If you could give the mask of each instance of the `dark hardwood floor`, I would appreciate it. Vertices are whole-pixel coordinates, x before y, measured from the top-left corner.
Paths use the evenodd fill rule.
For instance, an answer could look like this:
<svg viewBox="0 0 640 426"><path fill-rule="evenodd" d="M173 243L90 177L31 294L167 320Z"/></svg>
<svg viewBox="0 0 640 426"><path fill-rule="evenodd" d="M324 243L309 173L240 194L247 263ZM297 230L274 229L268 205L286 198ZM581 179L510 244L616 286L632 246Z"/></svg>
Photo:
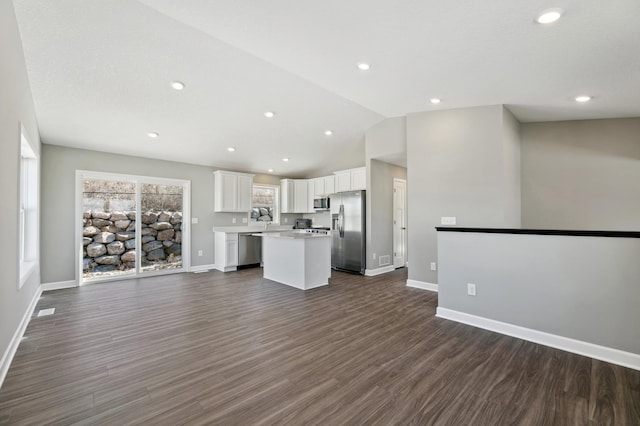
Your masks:
<svg viewBox="0 0 640 426"><path fill-rule="evenodd" d="M403 269L373 278L333 272L332 285L305 292L262 279L260 269L249 269L233 273L184 274L102 284L44 293L35 311L55 306L55 315L32 319L0 393L0 424L104 424L195 425L218 424L307 424L330 425L352 424L535 425L640 425L640 372L434 317L438 294L405 287L406 273Z"/></svg>

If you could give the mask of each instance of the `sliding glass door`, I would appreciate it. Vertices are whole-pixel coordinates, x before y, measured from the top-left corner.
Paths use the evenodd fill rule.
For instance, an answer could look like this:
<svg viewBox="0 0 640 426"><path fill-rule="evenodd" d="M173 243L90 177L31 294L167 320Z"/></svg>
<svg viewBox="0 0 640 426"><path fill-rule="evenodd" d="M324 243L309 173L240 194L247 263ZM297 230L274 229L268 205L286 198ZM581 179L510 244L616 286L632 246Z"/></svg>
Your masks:
<svg viewBox="0 0 640 426"><path fill-rule="evenodd" d="M78 171L77 175L79 231L80 283L179 272L188 269L189 210L190 181Z"/></svg>

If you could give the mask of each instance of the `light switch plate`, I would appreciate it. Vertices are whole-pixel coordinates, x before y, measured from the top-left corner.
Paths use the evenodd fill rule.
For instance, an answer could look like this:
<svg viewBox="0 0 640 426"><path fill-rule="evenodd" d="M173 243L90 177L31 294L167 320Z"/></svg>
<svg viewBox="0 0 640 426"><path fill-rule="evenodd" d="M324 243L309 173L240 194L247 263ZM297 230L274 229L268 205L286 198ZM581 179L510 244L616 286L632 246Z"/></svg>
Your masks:
<svg viewBox="0 0 640 426"><path fill-rule="evenodd" d="M444 225L456 225L456 217L441 217L441 224Z"/></svg>

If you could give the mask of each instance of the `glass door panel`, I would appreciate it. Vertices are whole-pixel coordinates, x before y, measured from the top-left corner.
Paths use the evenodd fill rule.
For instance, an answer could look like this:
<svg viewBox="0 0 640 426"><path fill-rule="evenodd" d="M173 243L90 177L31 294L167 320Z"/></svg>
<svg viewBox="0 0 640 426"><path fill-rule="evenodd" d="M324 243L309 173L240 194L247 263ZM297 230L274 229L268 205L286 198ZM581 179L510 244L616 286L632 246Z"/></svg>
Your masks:
<svg viewBox="0 0 640 426"><path fill-rule="evenodd" d="M82 273L83 280L132 274L136 273L136 182L93 179L83 179L82 190L82 244L83 248Z"/></svg>
<svg viewBox="0 0 640 426"><path fill-rule="evenodd" d="M159 184L141 183L140 187L141 223L141 272L182 269L182 246L183 186Z"/></svg>

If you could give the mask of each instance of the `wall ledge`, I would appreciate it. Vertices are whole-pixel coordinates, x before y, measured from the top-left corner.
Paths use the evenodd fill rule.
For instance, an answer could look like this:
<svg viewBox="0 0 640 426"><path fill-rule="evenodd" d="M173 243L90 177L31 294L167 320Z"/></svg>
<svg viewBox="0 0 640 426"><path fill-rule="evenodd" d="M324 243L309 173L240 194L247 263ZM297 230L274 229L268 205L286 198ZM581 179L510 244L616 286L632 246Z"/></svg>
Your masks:
<svg viewBox="0 0 640 426"><path fill-rule="evenodd" d="M42 288L39 286L31 301L22 319L0 361L0 388L1 388L15 354L32 316L36 306L42 293Z"/></svg>
<svg viewBox="0 0 640 426"><path fill-rule="evenodd" d="M594 344L544 332L465 313L441 307L437 307L436 317L450 320L525 340L558 349L626 367L640 371L640 354L633 353Z"/></svg>
<svg viewBox="0 0 640 426"><path fill-rule="evenodd" d="M407 281L406 285L409 287L417 288L430 291L437 292L438 292L438 284L420 281L409 279L407 279Z"/></svg>

